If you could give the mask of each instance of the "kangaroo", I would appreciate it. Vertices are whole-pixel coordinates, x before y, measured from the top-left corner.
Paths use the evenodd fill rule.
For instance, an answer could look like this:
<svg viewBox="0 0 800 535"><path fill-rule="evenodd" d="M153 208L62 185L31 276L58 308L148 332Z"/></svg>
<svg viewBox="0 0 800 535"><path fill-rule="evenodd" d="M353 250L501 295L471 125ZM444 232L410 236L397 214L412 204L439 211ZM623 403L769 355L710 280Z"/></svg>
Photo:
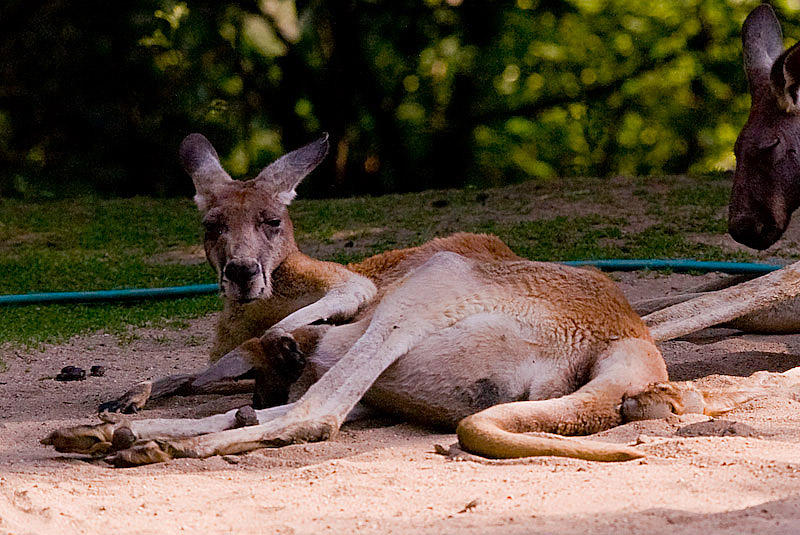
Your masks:
<svg viewBox="0 0 800 535"><path fill-rule="evenodd" d="M742 34L744 65L752 101L749 116L735 143L736 165L729 208L729 232L736 241L756 249L766 249L780 238L788 225L792 214L800 205L800 54L798 43L784 51L781 27L772 8L767 4L761 4L752 11L744 22Z"/></svg>
<svg viewBox="0 0 800 535"><path fill-rule="evenodd" d="M782 236L788 225L792 214L800 204L800 104L800 42L784 51L781 27L772 8L767 4L761 4L752 10L743 24L742 35L744 65L752 101L749 116L734 145L736 164L729 207L729 233L736 241L756 249L767 249ZM771 334L800 332L800 300L786 300L779 304L735 319L726 325L748 332ZM736 284L742 281L743 277L732 277L710 287L698 287L684 294L634 303L634 309L642 314L697 297L706 291Z"/></svg>
<svg viewBox="0 0 800 535"><path fill-rule="evenodd" d="M204 219L206 257L217 273L225 303L213 352L221 356L204 373L144 383L110 405L115 411L139 408L150 395L205 387L256 369L256 405L200 419L129 419L106 412L100 424L57 429L41 441L59 451L101 455L116 466L138 465L182 457L200 458L304 441L324 440L335 434L358 402L431 426L455 429L462 449L475 454L499 458L552 455L618 462L643 456L633 447L559 436L591 434L634 419L690 410L714 414L739 401L742 395L708 393L691 384L669 384L665 364L655 342L698 330L800 293L800 263L776 273L660 310L647 317L651 331L610 279L597 271L521 259L496 237L461 233L407 249L389 251L348 266L313 259L298 251L287 209L301 180L324 158L328 147L327 136L280 158L250 181L233 181L223 169L211 144L200 134L191 134L181 143L181 161L196 186L195 201Z"/></svg>

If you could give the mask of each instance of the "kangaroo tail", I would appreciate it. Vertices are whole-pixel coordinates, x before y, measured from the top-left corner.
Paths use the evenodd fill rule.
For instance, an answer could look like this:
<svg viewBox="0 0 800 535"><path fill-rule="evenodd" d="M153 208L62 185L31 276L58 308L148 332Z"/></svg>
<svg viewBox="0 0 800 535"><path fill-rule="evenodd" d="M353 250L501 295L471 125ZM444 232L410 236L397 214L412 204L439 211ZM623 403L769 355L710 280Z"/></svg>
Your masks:
<svg viewBox="0 0 800 535"><path fill-rule="evenodd" d="M461 448L469 452L493 458L512 458L547 455L577 458L599 461L622 461L644 457L642 453L628 446L585 439L567 438L558 435L584 435L598 432L623 423L620 408L623 396L642 391L651 383L666 380L666 369L661 355L651 342L639 339L625 339L614 342L601 354L593 368L591 380L576 392L559 398L533 401L521 401L497 405L463 419L456 429Z"/></svg>

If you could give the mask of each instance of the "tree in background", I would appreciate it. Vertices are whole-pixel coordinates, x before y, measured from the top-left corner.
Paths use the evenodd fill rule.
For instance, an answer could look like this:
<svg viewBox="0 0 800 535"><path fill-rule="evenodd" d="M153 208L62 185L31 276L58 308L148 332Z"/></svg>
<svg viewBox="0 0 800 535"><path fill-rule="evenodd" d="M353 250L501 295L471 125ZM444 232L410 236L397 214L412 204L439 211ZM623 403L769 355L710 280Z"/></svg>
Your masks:
<svg viewBox="0 0 800 535"><path fill-rule="evenodd" d="M634 0L527 0L484 2L473 0L260 0L256 2L146 0L124 3L11 0L0 9L0 192L26 194L87 188L107 194L184 193L189 186L176 164L175 149L186 132L199 130L211 138L233 175L248 175L282 153L329 131L334 142L325 168L312 176L306 195L377 193L463 185L497 185L529 178L576 175L701 173L733 166L732 144L750 105L741 64L739 32L743 20L756 1L692 0L645 2ZM787 36L798 37L797 2L777 2Z"/></svg>

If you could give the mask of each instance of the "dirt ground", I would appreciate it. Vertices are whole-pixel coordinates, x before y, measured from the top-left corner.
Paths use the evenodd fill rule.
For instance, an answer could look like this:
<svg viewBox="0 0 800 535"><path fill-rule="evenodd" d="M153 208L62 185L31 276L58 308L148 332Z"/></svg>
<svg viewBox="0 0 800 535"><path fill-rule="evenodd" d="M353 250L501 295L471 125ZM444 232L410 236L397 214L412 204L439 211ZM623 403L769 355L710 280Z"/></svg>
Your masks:
<svg viewBox="0 0 800 535"><path fill-rule="evenodd" d="M133 381L200 367L207 353L213 317L197 320L181 331L138 329L120 345L119 338L101 334L78 338L67 344L34 351L2 350L9 369L0 375L0 533L431 533L654 533L678 530L682 533L794 533L800 530L800 399L756 398L723 418L739 425L718 425L724 436L682 436L699 417L634 423L599 434L596 439L638 444L646 459L622 463L603 463L543 457L524 464L491 465L449 460L433 452L435 444L450 445L456 438L388 419L372 419L347 425L334 440L204 460L182 459L165 464L114 470L101 462L57 454L37 441L56 426L92 422L96 405L124 391ZM717 373L745 376L757 370L783 371L800 364L800 336L755 336L718 329L662 345L673 379L694 379ZM137 417L202 416L249 403L247 397L196 396L161 401ZM633 300L675 292L716 276L613 274ZM65 365L104 365L107 375L70 383L56 382L52 377Z"/></svg>

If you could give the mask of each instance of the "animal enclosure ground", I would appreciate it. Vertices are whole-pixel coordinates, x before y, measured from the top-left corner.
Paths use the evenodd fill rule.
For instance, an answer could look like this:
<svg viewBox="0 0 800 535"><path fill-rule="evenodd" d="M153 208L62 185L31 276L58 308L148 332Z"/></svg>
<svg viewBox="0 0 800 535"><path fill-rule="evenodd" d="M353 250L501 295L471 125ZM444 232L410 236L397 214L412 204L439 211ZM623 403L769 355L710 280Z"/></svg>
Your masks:
<svg viewBox="0 0 800 535"><path fill-rule="evenodd" d="M137 380L201 368L208 352L214 317L176 319L166 316L141 317L143 325L81 335L66 342L31 347L19 339L0 348L7 369L0 376L0 533L343 533L659 533L789 533L800 527L800 398L755 398L711 425L699 417L628 424L597 435L596 439L635 444L648 455L643 461L604 464L577 460L541 458L526 464L489 465L449 461L434 452L434 445L453 443L456 438L382 417L347 425L335 440L207 460L182 459L165 464L117 470L72 456L61 456L37 444L54 427L90 422L97 404L119 394ZM538 187L528 184L486 192L428 192L415 196L343 201L330 210L323 200L300 203L294 213L304 251L319 257L349 259L458 230L494 230L526 256L546 259L597 256L694 256L700 258L757 258L723 237L727 181L709 178L694 188L685 178L659 180L567 181L559 187ZM701 378L712 384L726 381L711 374L748 375L757 370L781 371L800 365L800 335L772 336L744 335L718 329L661 345L673 380ZM675 293L718 275L612 274L632 300ZM202 417L248 403L247 397L194 396L157 402L137 417ZM73 383L58 383L52 378L66 364L106 366L106 376ZM160 246L135 255L193 257L189 237L184 242ZM797 253L798 224L778 246L784 255ZM758 256L775 260L775 248ZM0 322L9 322L8 310L1 310Z"/></svg>

